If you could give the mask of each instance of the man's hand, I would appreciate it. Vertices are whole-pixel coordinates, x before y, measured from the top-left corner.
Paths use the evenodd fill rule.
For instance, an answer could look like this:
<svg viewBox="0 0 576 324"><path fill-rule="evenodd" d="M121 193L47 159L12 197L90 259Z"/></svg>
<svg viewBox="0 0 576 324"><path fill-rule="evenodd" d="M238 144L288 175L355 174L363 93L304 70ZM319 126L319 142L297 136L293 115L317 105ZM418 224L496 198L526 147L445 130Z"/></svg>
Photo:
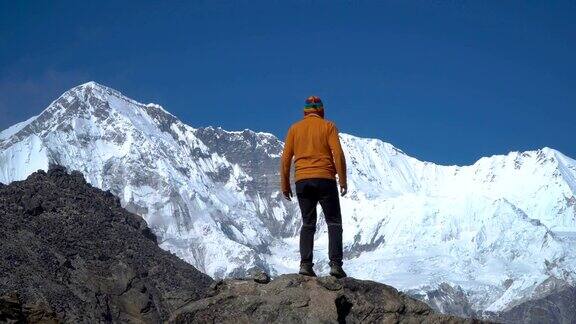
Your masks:
<svg viewBox="0 0 576 324"><path fill-rule="evenodd" d="M347 191L347 188L345 187L340 187L340 192L342 197L346 195Z"/></svg>
<svg viewBox="0 0 576 324"><path fill-rule="evenodd" d="M292 190L290 188L288 191L284 191L283 194L286 200L291 201L291 199L293 196Z"/></svg>

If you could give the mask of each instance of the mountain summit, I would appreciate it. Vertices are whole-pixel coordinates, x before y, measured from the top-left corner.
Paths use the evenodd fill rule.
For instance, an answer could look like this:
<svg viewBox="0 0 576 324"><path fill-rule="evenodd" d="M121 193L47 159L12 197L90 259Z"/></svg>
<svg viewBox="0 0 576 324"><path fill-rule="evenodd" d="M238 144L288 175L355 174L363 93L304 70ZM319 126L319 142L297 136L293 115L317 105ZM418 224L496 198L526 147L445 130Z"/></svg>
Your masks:
<svg viewBox="0 0 576 324"><path fill-rule="evenodd" d="M576 230L576 161L551 148L482 158L471 166L443 166L417 160L384 141L341 134L341 140L349 165L349 195L342 199L346 271L354 277L384 282L421 298L437 309L462 315L487 311L501 312L526 301L545 297L562 287L573 285L576 274L576 253L572 247ZM51 163L80 171L89 183L119 196L122 206L142 216L158 237L160 245L214 278L245 275L250 268L257 266L275 275L296 271L298 264L298 236L300 216L295 202L284 201L279 192L279 159L283 145L273 134L246 131L232 132L213 127L193 128L183 123L158 105L139 103L108 87L90 82L67 91L37 116L0 132L0 183L23 179L38 169L46 170ZM316 266L321 274L327 271L327 233L325 224L320 220L316 243Z"/></svg>

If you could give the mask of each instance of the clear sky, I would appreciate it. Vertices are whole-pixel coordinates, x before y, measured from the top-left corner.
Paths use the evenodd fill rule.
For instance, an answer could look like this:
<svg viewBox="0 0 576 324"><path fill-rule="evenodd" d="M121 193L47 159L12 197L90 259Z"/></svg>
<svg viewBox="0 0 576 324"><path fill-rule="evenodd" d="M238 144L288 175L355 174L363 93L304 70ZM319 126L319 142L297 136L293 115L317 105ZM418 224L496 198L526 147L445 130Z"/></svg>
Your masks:
<svg viewBox="0 0 576 324"><path fill-rule="evenodd" d="M342 132L385 140L420 159L446 164L470 164L482 156L550 146L576 159L576 1L303 1L165 1L161 2L95 1L0 1L0 130L37 114L64 91L78 84L93 80L116 89L137 101L158 103L187 123L195 127L212 125L231 130L250 129L269 132L283 138L289 125L301 117L303 101L308 95L319 95L325 103L327 118L335 121Z"/></svg>

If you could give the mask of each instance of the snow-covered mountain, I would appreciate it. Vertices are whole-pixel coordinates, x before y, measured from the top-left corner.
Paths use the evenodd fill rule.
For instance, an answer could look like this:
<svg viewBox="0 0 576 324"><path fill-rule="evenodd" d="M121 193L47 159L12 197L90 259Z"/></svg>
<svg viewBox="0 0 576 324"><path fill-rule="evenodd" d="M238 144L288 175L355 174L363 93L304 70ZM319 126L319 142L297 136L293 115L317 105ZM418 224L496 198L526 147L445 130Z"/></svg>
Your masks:
<svg viewBox="0 0 576 324"><path fill-rule="evenodd" d="M576 276L576 252L573 247L576 230L576 161L551 148L483 158L470 166L443 166L417 160L384 141L340 134L349 167L349 194L342 200L346 270L353 276L387 283L419 296L442 310L449 311L456 298L473 310L501 311L525 301L543 296L560 286L574 284ZM107 87L90 82L67 91L37 116L0 132L0 183L20 180L38 169L47 169L51 162L82 172L91 184L120 196L123 206L141 215L160 238L161 245L213 277L241 275L255 265L275 274L296 271L299 259L298 246L300 215L296 203L283 200L279 192L279 160L283 143L271 134L249 131L231 132L216 128L194 128L185 124L158 105L138 103ZM327 271L327 229L321 220L317 235L315 256L320 274Z"/></svg>

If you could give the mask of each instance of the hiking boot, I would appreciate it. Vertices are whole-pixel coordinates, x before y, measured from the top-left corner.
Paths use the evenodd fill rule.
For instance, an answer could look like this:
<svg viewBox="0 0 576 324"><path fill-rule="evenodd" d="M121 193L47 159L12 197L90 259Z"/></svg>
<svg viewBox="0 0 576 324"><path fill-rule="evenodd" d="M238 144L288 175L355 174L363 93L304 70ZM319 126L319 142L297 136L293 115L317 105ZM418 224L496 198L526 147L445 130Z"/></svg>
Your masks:
<svg viewBox="0 0 576 324"><path fill-rule="evenodd" d="M335 277L339 279L339 278L343 278L347 276L343 269L341 265L333 264L334 265L330 265L330 275Z"/></svg>
<svg viewBox="0 0 576 324"><path fill-rule="evenodd" d="M301 264L299 274L307 276L316 277L316 275L313 269L313 264L309 264L307 263L305 264Z"/></svg>

